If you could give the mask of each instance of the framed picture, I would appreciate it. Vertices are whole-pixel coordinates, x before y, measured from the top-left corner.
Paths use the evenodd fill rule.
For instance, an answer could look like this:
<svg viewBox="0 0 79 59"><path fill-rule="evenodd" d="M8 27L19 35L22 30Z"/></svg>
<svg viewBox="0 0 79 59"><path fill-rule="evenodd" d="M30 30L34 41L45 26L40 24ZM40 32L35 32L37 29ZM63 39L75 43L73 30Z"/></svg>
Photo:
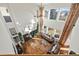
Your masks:
<svg viewBox="0 0 79 59"><path fill-rule="evenodd" d="M17 33L15 29L16 28L9 28L11 35L16 35Z"/></svg>
<svg viewBox="0 0 79 59"><path fill-rule="evenodd" d="M68 14L68 10L64 9L65 10L61 10L59 18L59 20L65 21L66 18Z"/></svg>
<svg viewBox="0 0 79 59"><path fill-rule="evenodd" d="M57 16L57 12L56 9L51 9L50 12L50 19L56 20Z"/></svg>
<svg viewBox="0 0 79 59"><path fill-rule="evenodd" d="M11 19L10 16L3 16L6 22L6 23L11 22L13 21Z"/></svg>

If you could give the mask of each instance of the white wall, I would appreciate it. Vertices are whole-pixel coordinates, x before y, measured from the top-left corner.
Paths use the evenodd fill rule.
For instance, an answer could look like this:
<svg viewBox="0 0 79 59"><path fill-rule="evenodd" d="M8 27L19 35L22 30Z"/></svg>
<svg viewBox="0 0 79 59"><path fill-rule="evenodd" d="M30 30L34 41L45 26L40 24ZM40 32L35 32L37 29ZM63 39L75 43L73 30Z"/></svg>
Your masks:
<svg viewBox="0 0 79 59"><path fill-rule="evenodd" d="M62 31L64 26L65 22L58 21L47 19L43 20L45 21L44 25L48 27L56 29Z"/></svg>
<svg viewBox="0 0 79 59"><path fill-rule="evenodd" d="M34 16L37 16L35 14L37 10L37 9L36 5L32 4L9 4L9 7L8 8L11 16L15 23L15 25L17 21L19 24L20 25L16 25L16 26L20 32L24 33L24 28L28 25L29 25L32 19L34 19Z"/></svg>
<svg viewBox="0 0 79 59"><path fill-rule="evenodd" d="M10 37L5 25L2 17L1 16L1 12L0 15L0 54L15 54L12 44L12 42L11 37Z"/></svg>
<svg viewBox="0 0 79 59"><path fill-rule="evenodd" d="M70 50L72 50L77 53L79 53L79 17L75 25L75 27L74 27L70 36Z"/></svg>
<svg viewBox="0 0 79 59"><path fill-rule="evenodd" d="M36 17L36 13L38 12L36 12L39 7L40 4L8 4L8 8L13 19L13 21L14 19L16 23L17 21L21 24L20 25L16 25L16 26L20 32L21 30L22 32L23 33L25 26L29 24L32 18L33 19L35 15ZM55 28L61 31L62 31L62 30L64 26L64 22L61 22L49 20L45 19L44 21L46 22L44 24L49 27ZM45 9L59 8L70 8L71 4L66 4L68 3L62 4L54 4L50 3L52 4L48 4L46 5L45 3Z"/></svg>
<svg viewBox="0 0 79 59"><path fill-rule="evenodd" d="M17 3L11 4L6 4L8 3L4 4L0 4L0 6L3 6L4 8L4 6L8 8L9 10L10 16L11 14L12 19L15 23L16 24L17 21L18 23L19 21L20 25L15 25L17 27L18 33L19 31L23 33L24 31L25 26L29 24L32 18L33 19L35 15L36 17L37 9L38 9L40 4L37 4L33 3L35 4L31 3L27 4L29 3L24 4L26 3L22 4L23 3L19 4L15 4ZM44 23L46 26L55 28L62 31L62 30L64 26L64 22L61 22L49 20L45 19L45 23ZM70 8L70 5L72 4L65 3L61 3L63 4L59 3L55 4L57 3L51 3L49 4L43 4L45 5L45 9L48 10L54 8Z"/></svg>

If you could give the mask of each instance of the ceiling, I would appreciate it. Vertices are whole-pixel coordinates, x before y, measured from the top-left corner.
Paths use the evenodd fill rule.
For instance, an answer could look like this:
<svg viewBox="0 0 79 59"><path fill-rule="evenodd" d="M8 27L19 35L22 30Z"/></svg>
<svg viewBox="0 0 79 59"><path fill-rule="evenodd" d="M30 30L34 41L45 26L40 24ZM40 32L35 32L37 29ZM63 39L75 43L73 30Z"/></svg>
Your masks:
<svg viewBox="0 0 79 59"><path fill-rule="evenodd" d="M23 6L21 7L25 6L29 6L28 7L32 6L32 8L37 8L42 4L39 3L0 3L1 8L2 7L3 7L7 6L5 7L10 6ZM45 3L42 5L44 5L46 9L56 8L61 7L70 7L71 5L71 3Z"/></svg>

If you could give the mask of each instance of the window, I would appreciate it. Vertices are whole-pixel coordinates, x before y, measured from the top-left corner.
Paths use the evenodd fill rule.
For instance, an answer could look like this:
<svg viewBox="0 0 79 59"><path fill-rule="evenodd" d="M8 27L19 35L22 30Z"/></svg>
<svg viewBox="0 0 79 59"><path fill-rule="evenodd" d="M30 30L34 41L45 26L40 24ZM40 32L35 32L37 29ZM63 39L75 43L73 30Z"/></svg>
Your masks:
<svg viewBox="0 0 79 59"><path fill-rule="evenodd" d="M60 21L65 21L68 15L70 9L68 8L57 8L55 9L45 10L45 18L47 19Z"/></svg>
<svg viewBox="0 0 79 59"><path fill-rule="evenodd" d="M45 10L45 18L49 19L48 18L48 15L49 11L47 10Z"/></svg>
<svg viewBox="0 0 79 59"><path fill-rule="evenodd" d="M57 12L56 9L51 9L50 12L50 19L52 19L56 20L57 16Z"/></svg>
<svg viewBox="0 0 79 59"><path fill-rule="evenodd" d="M69 11L67 10L69 9L64 8L59 10L62 10L60 11L59 20L65 21L65 20L67 17Z"/></svg>

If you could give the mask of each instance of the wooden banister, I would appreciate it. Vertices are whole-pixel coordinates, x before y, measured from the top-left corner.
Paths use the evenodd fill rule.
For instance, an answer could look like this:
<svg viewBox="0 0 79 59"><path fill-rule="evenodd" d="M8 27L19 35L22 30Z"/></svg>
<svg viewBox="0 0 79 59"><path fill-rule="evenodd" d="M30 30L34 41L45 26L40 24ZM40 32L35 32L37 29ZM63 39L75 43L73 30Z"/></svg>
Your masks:
<svg viewBox="0 0 79 59"><path fill-rule="evenodd" d="M79 4L77 3L73 4L72 4L68 17L63 30L62 34L60 38L60 42L59 40L60 45L64 45L64 44L66 41L73 28L73 27L76 22L79 15Z"/></svg>

